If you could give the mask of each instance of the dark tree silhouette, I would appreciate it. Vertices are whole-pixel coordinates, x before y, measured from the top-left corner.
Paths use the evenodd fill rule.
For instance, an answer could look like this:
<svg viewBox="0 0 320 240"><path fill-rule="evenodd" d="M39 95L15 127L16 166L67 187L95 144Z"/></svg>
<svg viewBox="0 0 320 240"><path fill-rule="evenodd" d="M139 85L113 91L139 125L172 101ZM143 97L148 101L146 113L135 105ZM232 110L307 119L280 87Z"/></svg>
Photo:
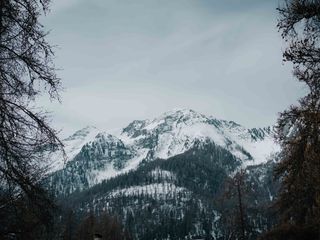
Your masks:
<svg viewBox="0 0 320 240"><path fill-rule="evenodd" d="M237 189L238 206L239 210L240 229L241 235L240 239L242 240L246 239L246 233L245 220L243 202L243 193L242 188L244 184L244 170L240 170L240 172L238 172L234 178L234 183Z"/></svg>
<svg viewBox="0 0 320 240"><path fill-rule="evenodd" d="M247 196L250 190L246 184L246 173L244 169L240 169L233 177L232 179L228 179L225 183L225 191L220 202L224 205L220 207L224 210L222 210L222 217L221 219L223 227L223 239L229 239L227 240L238 239L242 240L249 239L251 232L249 227L248 216L247 210L245 205L248 203Z"/></svg>
<svg viewBox="0 0 320 240"><path fill-rule="evenodd" d="M301 82L307 85L308 94L300 99L298 104L281 113L278 121L277 138L282 147L281 161L277 165L276 172L277 176L282 180L282 186L277 204L280 216L280 221L279 226L268 234L265 239L282 239L287 233L287 239L302 239L315 239L320 238L320 149L320 31L320 0L288 0L279 8L280 18L278 23L278 27L282 34L283 39L288 43L288 47L284 53L284 61L292 62L294 67L294 76Z"/></svg>
<svg viewBox="0 0 320 240"><path fill-rule="evenodd" d="M46 114L34 107L36 98L40 93L47 92L51 99L58 99L58 92L60 85L60 79L56 76L52 58L53 54L51 46L45 40L46 33L39 21L40 14L48 12L49 0L0 0L0 184L1 188L0 203L0 213L6 216L10 213L19 213L16 208L23 202L34 215L33 220L37 226L41 222L49 222L45 212L53 205L39 183L45 172L42 162L45 158L45 154L53 150L62 150L63 146L53 129L49 126ZM10 234L18 234L23 235L22 229L16 228L11 228L9 222L14 223L22 218L7 220L8 225L1 225L0 232L4 237Z"/></svg>
<svg viewBox="0 0 320 240"><path fill-rule="evenodd" d="M91 240L96 236L100 236L104 240L130 240L131 238L128 232L123 229L120 222L118 221L116 217L111 216L104 212L100 217L96 217L91 213L86 217L82 221L78 227L77 232L75 237L69 239Z"/></svg>

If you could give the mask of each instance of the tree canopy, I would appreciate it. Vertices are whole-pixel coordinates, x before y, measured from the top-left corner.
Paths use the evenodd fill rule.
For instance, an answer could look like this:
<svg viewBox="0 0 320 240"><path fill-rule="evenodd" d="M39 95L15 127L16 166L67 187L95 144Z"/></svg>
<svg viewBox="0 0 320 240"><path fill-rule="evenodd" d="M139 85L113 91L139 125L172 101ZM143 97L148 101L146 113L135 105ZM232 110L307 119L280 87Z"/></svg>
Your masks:
<svg viewBox="0 0 320 240"><path fill-rule="evenodd" d="M282 186L277 204L280 216L280 224L278 230L273 231L271 239L281 239L281 236L291 235L294 239L298 239L302 232L306 239L312 239L320 235L319 231L320 227L320 113L320 0L288 0L278 9L280 17L278 23L278 28L282 35L283 39L287 42L288 46L283 55L285 61L292 62L294 70L293 73L296 78L307 86L307 94L299 100L298 104L292 106L287 110L281 113L278 120L277 133L277 138L282 148L281 159L277 166L276 170L277 176L282 180Z"/></svg>
<svg viewBox="0 0 320 240"><path fill-rule="evenodd" d="M40 162L45 160L44 154L57 149L62 150L63 146L57 135L56 131L49 126L47 114L35 107L35 101L40 94L46 91L51 99L59 99L60 80L57 76L55 67L52 60L53 56L52 46L46 40L47 33L39 21L39 16L48 12L50 0L0 0L0 177L1 195L0 214L7 216L12 208L16 208L21 202L31 205L30 209L36 210L45 204L50 204L50 200L45 196L45 192L41 187L39 182L45 172L44 165ZM2 233L8 234L13 230L4 225L0 227ZM35 214L43 216L48 206Z"/></svg>

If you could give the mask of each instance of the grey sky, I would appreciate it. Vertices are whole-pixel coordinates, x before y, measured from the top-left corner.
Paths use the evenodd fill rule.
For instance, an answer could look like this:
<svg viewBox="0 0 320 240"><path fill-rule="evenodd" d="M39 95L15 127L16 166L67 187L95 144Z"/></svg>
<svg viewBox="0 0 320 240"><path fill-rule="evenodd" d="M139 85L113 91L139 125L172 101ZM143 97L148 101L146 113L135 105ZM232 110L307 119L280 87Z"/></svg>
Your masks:
<svg viewBox="0 0 320 240"><path fill-rule="evenodd" d="M103 129L122 127L134 119L152 118L166 111L176 108L190 108L202 113L229 120L233 120L249 127L270 125L274 123L278 113L297 100L304 89L292 78L290 65L283 65L282 58L283 43L276 28L278 0L120 0L54 0L52 11L43 21L46 28L52 30L49 39L51 43L59 46L56 50L56 66L62 69L59 73L65 89L61 94L63 104L51 103L43 98L40 103L52 112L54 125L68 134L75 130L87 125L95 125Z"/></svg>

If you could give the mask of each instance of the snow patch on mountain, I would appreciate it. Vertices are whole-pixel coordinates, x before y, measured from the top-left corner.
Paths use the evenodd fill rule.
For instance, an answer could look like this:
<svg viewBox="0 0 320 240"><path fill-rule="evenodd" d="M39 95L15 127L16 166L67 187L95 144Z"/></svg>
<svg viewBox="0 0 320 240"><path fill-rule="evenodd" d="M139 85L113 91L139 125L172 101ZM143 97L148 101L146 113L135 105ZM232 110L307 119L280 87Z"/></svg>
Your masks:
<svg viewBox="0 0 320 240"><path fill-rule="evenodd" d="M175 174L169 171L164 170L159 168L155 168L157 169L151 171L149 174L154 180L165 180L169 181L168 180L172 181L177 179L177 178Z"/></svg>
<svg viewBox="0 0 320 240"><path fill-rule="evenodd" d="M127 188L116 190L108 193L108 197L112 198L124 196L134 196L147 195L155 199L159 200L174 199L177 195L178 193L182 193L185 195L191 195L191 191L190 193L186 188L176 186L176 185L171 183L165 182L161 183L150 184L141 186L134 186ZM187 198L184 199L187 200Z"/></svg>
<svg viewBox="0 0 320 240"><path fill-rule="evenodd" d="M95 170L93 171L95 177L91 179L95 180L90 185L98 184L104 180L114 177L120 174L125 173L133 169L136 169L141 161L146 158L146 156L148 152L146 149L142 149L137 154L137 155L128 161L127 165L122 169L115 169L115 168L112 163L107 163L104 167L103 169Z"/></svg>
<svg viewBox="0 0 320 240"><path fill-rule="evenodd" d="M261 141L247 142L249 141L239 141L242 146L250 153L253 158L252 161L247 161L243 162L243 167L245 167L251 165L257 165L265 163L272 158L274 154L278 153L280 150L280 146L274 142L274 140L271 136L267 136Z"/></svg>

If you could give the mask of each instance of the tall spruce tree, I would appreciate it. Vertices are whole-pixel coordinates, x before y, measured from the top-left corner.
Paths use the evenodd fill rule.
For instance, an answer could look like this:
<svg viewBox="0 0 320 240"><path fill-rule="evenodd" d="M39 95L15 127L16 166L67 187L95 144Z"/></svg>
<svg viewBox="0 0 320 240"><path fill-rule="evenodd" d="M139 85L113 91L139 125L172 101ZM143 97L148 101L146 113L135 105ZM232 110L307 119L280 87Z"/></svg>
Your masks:
<svg viewBox="0 0 320 240"><path fill-rule="evenodd" d="M289 44L283 55L285 61L292 62L294 69L294 76L301 82L307 86L307 95L300 99L298 103L282 113L278 119L277 138L282 147L281 159L276 168L276 174L281 179L282 185L277 204L279 212L280 222L278 227L274 230L267 234L266 239L320 239L320 193L320 0L288 0L278 9L280 16L278 23L279 30L282 34L283 39Z"/></svg>
<svg viewBox="0 0 320 240"><path fill-rule="evenodd" d="M44 171L40 162L44 160L43 154L57 148L62 149L62 144L56 135L56 131L49 126L46 114L33 107L37 96L46 90L52 99L58 98L58 92L61 80L56 76L55 69L52 59L53 54L51 46L45 41L46 33L39 21L40 14L48 12L49 0L0 0L0 217L1 221L0 230L0 238L5 239L14 236L20 238L33 239L31 232L42 223L49 223L48 211L53 205L40 184Z"/></svg>

